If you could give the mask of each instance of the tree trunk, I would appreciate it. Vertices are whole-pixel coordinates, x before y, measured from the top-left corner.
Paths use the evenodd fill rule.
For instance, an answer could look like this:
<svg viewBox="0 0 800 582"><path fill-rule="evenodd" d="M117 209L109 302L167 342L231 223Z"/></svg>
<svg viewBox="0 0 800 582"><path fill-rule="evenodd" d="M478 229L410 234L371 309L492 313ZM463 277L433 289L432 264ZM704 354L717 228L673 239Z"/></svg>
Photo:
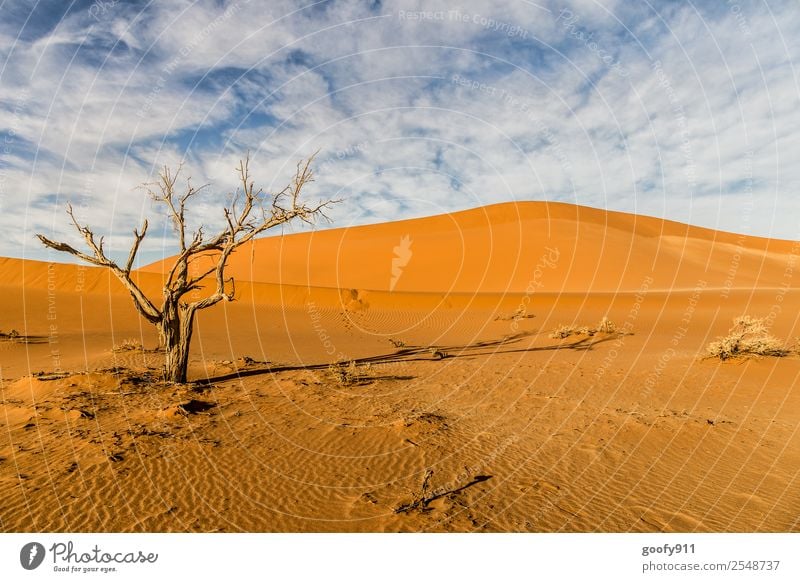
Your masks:
<svg viewBox="0 0 800 582"><path fill-rule="evenodd" d="M186 383L190 343L193 327L194 310L184 305L167 302L164 307L162 320L159 325L162 346L165 351L165 358L166 380L177 383Z"/></svg>

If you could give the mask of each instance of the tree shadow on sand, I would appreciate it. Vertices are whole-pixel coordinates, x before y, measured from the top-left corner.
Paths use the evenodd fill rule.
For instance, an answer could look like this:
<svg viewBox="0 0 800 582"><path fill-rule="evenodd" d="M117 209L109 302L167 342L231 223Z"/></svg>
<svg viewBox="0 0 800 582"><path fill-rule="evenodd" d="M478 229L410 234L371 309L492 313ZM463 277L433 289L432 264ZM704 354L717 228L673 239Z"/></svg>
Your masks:
<svg viewBox="0 0 800 582"><path fill-rule="evenodd" d="M8 332L0 332L0 342L4 342L24 344L39 344L46 343L49 339L45 336L24 335L15 330L11 330Z"/></svg>
<svg viewBox="0 0 800 582"><path fill-rule="evenodd" d="M522 347L518 345L523 339L541 335L542 332L522 332L494 340L490 340L463 345L435 346L406 346L390 353L351 359L356 365L402 363L418 361L431 361L445 359L471 358L479 356L565 350L586 351L591 350L596 346L624 335L618 332L601 335L586 336L568 343L561 342L543 346L534 346ZM229 373L196 380L196 384L203 385L248 377L281 372L307 370L324 370L329 368L329 363L276 366L266 366L240 370Z"/></svg>

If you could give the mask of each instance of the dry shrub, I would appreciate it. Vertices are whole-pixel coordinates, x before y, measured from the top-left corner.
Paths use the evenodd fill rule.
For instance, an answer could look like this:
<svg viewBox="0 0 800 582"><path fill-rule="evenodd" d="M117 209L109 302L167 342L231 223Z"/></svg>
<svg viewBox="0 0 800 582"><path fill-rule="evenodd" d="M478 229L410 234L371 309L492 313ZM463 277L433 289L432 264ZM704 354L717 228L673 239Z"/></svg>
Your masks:
<svg viewBox="0 0 800 582"><path fill-rule="evenodd" d="M447 352L434 347L428 347L428 351L433 359L440 360L448 357Z"/></svg>
<svg viewBox="0 0 800 582"><path fill-rule="evenodd" d="M328 366L328 372L335 382L342 386L348 386L361 383L369 382L372 378L372 366L368 363L359 368L355 361L345 362L341 361Z"/></svg>
<svg viewBox="0 0 800 582"><path fill-rule="evenodd" d="M120 344L114 345L112 349L113 352L138 351L145 351L141 342L133 338L128 338L123 340Z"/></svg>
<svg viewBox="0 0 800 582"><path fill-rule="evenodd" d="M598 333L607 334L612 334L617 333L617 326L610 320L604 316L601 321L594 327L583 326L579 327L573 325L569 326L565 325L561 325L549 335L554 339L565 339L574 335L582 335L593 336Z"/></svg>
<svg viewBox="0 0 800 582"><path fill-rule="evenodd" d="M533 314L529 314L524 306L519 306L516 311L509 315L500 314L495 317L495 321L517 321L521 319L527 319L535 317Z"/></svg>
<svg viewBox="0 0 800 582"><path fill-rule="evenodd" d="M559 325L550 335L551 338L556 339L564 339L576 334L577 334L577 328L574 326Z"/></svg>
<svg viewBox="0 0 800 582"><path fill-rule="evenodd" d="M734 319L734 325L730 328L727 336L721 337L708 345L706 349L709 357L716 357L723 360L739 357L756 356L772 356L779 357L786 356L789 352L776 338L769 334L763 318L754 318L745 314Z"/></svg>
<svg viewBox="0 0 800 582"><path fill-rule="evenodd" d="M5 339L11 341L20 341L25 339L16 329L12 329L8 332L0 332L0 338Z"/></svg>
<svg viewBox="0 0 800 582"><path fill-rule="evenodd" d="M600 333L612 334L617 331L617 326L610 320L604 316L597 326L596 331Z"/></svg>

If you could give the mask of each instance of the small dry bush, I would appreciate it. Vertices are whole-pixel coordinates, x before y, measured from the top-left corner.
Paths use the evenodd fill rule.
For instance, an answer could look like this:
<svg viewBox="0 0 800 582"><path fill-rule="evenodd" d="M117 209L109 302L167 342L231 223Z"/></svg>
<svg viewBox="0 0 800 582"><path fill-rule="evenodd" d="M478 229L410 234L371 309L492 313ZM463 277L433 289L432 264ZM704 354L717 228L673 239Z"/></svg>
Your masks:
<svg viewBox="0 0 800 582"><path fill-rule="evenodd" d="M557 339L564 339L569 337L578 333L578 328L574 326L560 325L550 334L550 338Z"/></svg>
<svg viewBox="0 0 800 582"><path fill-rule="evenodd" d="M112 351L115 352L138 351L143 351L143 346L141 342L133 338L127 338L119 344L113 346Z"/></svg>
<svg viewBox="0 0 800 582"><path fill-rule="evenodd" d="M581 326L573 326L561 325L549 335L554 339L564 339L576 335L582 335L593 336L598 333L609 334L617 333L617 326L610 320L605 316L595 327Z"/></svg>
<svg viewBox="0 0 800 582"><path fill-rule="evenodd" d="M617 326L610 320L604 316L597 326L596 331L600 333L611 334L615 333L617 330Z"/></svg>
<svg viewBox="0 0 800 582"><path fill-rule="evenodd" d="M706 349L709 357L716 357L723 360L739 357L754 356L772 356L779 357L786 356L789 352L776 338L769 334L763 318L754 318L745 314L734 319L734 325L730 328L727 336L721 337L708 345Z"/></svg>
<svg viewBox="0 0 800 582"><path fill-rule="evenodd" d="M444 359L448 356L447 352L434 347L428 347L428 351L433 359L439 360Z"/></svg>
<svg viewBox="0 0 800 582"><path fill-rule="evenodd" d="M505 314L500 314L495 317L495 321L516 321L522 319L527 319L535 317L534 315L528 313L526 308L523 306L519 306L516 311L509 315Z"/></svg>
<svg viewBox="0 0 800 582"><path fill-rule="evenodd" d="M346 362L341 361L328 366L328 373L336 383L343 386L347 386L367 382L372 379L372 368L371 364L366 364L360 367L354 361Z"/></svg>

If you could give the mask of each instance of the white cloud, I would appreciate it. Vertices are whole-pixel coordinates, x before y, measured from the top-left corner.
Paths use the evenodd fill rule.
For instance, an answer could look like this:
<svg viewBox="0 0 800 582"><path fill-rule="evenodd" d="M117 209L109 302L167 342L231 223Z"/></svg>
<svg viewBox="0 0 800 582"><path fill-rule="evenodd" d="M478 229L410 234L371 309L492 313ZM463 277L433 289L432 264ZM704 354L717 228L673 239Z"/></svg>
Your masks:
<svg viewBox="0 0 800 582"><path fill-rule="evenodd" d="M198 183L212 179L218 192L235 188L235 160L250 148L256 175L268 190L278 190L290 177L296 160L320 148L318 178L309 196L347 196L332 214L340 222L387 220L508 200L555 199L626 211L636 211L735 231L798 238L796 190L800 182L800 89L794 64L800 51L800 16L789 2L768 1L768 10L742 2L739 12L724 4L658 6L659 14L644 5L577 0L567 3L514 1L465 2L457 9L401 0L385 1L375 10L357 0L324 2L311 7L289 2L240 2L158 2L141 9L121 4L95 19L86 11L75 11L38 36L20 28L23 20L9 18L0 28L0 140L0 226L10 233L0 244L0 255L45 257L31 235L42 228L68 237L68 225L60 206L67 198L82 201L86 223L111 226L111 243L124 250L129 225L153 208L133 187L152 177L159 165L183 159ZM168 241L154 241L149 250L156 255ZM754 208L743 218L741 205L751 201Z"/></svg>

